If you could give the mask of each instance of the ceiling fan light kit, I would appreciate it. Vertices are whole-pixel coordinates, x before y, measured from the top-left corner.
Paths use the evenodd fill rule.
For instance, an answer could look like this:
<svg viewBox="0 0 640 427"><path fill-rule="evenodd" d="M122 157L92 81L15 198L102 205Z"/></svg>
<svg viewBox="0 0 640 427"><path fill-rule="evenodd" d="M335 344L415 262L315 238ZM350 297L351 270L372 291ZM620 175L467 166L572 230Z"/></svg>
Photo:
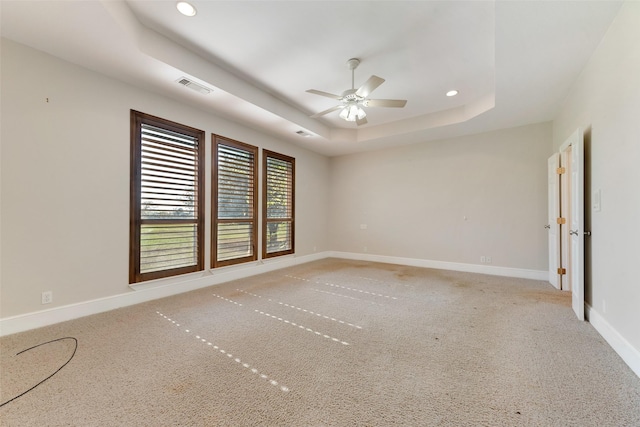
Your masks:
<svg viewBox="0 0 640 427"><path fill-rule="evenodd" d="M342 109L339 115L342 118L347 121L351 121L362 120L366 117L366 112L359 106L357 102L351 102Z"/></svg>
<svg viewBox="0 0 640 427"><path fill-rule="evenodd" d="M366 112L362 107L376 107L401 108L406 105L407 100L373 99L368 99L369 94L384 82L385 80L377 76L373 75L361 86L355 90L354 79L354 71L360 63L360 59L352 58L347 61L347 67L352 71L352 87L343 92L341 96L313 89L307 90L310 93L335 99L342 103L310 117L316 118L334 111L341 110L338 116L347 121L354 122L359 126L367 123Z"/></svg>

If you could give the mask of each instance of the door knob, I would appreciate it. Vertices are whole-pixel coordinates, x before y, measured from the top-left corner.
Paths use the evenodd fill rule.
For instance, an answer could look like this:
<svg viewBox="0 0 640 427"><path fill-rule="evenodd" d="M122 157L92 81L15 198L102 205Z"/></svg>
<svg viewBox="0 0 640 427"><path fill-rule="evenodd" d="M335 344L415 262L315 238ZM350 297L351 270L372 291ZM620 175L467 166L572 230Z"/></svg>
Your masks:
<svg viewBox="0 0 640 427"><path fill-rule="evenodd" d="M572 235L578 236L578 230L570 230L569 234Z"/></svg>
<svg viewBox="0 0 640 427"><path fill-rule="evenodd" d="M550 229L551 228L550 224L548 224L543 227L546 229Z"/></svg>
<svg viewBox="0 0 640 427"><path fill-rule="evenodd" d="M591 236L591 231L585 231L584 234L586 236Z"/></svg>

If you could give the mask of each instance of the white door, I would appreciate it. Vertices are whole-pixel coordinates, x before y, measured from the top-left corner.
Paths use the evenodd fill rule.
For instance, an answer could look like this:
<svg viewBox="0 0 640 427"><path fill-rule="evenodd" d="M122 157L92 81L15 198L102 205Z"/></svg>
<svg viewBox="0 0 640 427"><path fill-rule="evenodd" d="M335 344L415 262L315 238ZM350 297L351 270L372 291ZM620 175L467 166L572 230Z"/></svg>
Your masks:
<svg viewBox="0 0 640 427"><path fill-rule="evenodd" d="M571 254L571 275L572 307L577 316L580 320L584 320L584 151L583 136L581 130L577 129L569 138L571 146L571 216L570 220Z"/></svg>
<svg viewBox="0 0 640 427"><path fill-rule="evenodd" d="M560 236L559 231L560 225L556 222L560 215L560 202L559 193L560 185L557 170L559 166L559 153L554 153L548 160L548 219L546 227L548 229L549 261L549 282L559 290L561 286L560 277L557 270L560 266Z"/></svg>

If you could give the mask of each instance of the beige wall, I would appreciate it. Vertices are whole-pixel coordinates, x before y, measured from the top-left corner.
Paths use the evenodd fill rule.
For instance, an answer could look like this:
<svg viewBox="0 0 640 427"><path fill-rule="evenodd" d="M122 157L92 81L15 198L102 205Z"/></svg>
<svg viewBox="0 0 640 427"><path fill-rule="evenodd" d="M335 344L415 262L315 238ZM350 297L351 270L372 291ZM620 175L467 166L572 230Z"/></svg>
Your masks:
<svg viewBox="0 0 640 427"><path fill-rule="evenodd" d="M546 160L578 126L586 131L586 183L588 208L593 190L602 190L602 211L586 210L587 223L593 234L587 246L587 300L594 325L633 368L640 373L640 269L637 246L640 236L640 200L638 196L640 142L640 2L626 2L553 122L329 159L159 95L111 79L4 39L1 46L0 221L0 319L131 292L128 286L129 110L135 109L296 157L297 166L296 241L297 256L330 250L479 265L481 256L491 256L493 266L538 270L547 270L546 195ZM40 305L41 291L54 291L54 304ZM210 167L210 144L207 145L207 171ZM208 262L209 228L205 231ZM207 214L211 203L207 190Z"/></svg>
<svg viewBox="0 0 640 427"><path fill-rule="evenodd" d="M114 80L4 39L1 51L1 96L0 318L132 292L128 286L129 116L131 108L294 156L297 162L296 252L300 256L330 250L479 265L481 256L491 256L493 266L538 270L547 270L546 195L546 160L578 126L586 131L587 201L594 190L602 190L602 211L585 211L592 234L588 248L587 301L591 309L634 356L640 361L640 293L637 243L640 239L640 200L638 196L640 142L640 3L627 1L553 122L330 159L153 93ZM54 291L54 304L41 306L41 291ZM207 144L207 167L210 171L210 148ZM204 232L209 246L209 228ZM211 204L207 193L207 213Z"/></svg>
<svg viewBox="0 0 640 427"><path fill-rule="evenodd" d="M1 227L0 319L131 292L128 286L129 110L134 109L294 156L297 162L296 247L297 256L332 250L370 253L393 256L478 264L481 255L493 257L490 265L541 270L547 269L544 225L546 206L544 165L550 150L550 126L544 124L333 159L324 157L180 103L109 78L16 43L2 39ZM42 291L53 290L54 303L44 306L39 303ZM206 228L206 261L208 266L209 227ZM210 170L210 147L207 143L207 170ZM209 191L205 192L208 215L210 211ZM367 224L367 230L360 230L360 224Z"/></svg>
<svg viewBox="0 0 640 427"><path fill-rule="evenodd" d="M640 239L640 58L640 2L627 2L622 7L617 17L573 88L553 126L553 139L556 150L578 126L586 131L586 199L590 202L592 192L599 189L601 193L601 211L593 211L589 202L584 212L592 235L587 245L587 261L591 266L587 270L587 304L634 348L640 363L640 269L638 243Z"/></svg>
<svg viewBox="0 0 640 427"><path fill-rule="evenodd" d="M331 162L330 247L338 251L473 264L480 264L480 256L491 256L493 266L538 270L547 270L547 234L544 226L547 220L546 162L551 153L551 123L543 123L446 140L335 158Z"/></svg>
<svg viewBox="0 0 640 427"><path fill-rule="evenodd" d="M16 43L2 39L1 170L2 199L1 216L2 234L1 247L0 318L131 292L128 285L129 189L129 110L134 109L207 131L207 171L210 171L210 133L216 133L296 157L296 252L297 256L328 250L326 232L329 162L327 158L163 97L114 80ZM41 306L41 291L53 290L54 304ZM206 189L207 212L210 212L209 177ZM210 232L207 226L205 234L208 249Z"/></svg>

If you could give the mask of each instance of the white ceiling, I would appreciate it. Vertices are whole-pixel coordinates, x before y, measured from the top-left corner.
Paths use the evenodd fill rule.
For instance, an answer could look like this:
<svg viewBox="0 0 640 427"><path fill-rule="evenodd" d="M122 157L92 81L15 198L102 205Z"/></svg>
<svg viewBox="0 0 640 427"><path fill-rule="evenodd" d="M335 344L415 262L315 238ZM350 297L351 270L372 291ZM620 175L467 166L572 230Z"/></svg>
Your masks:
<svg viewBox="0 0 640 427"><path fill-rule="evenodd" d="M621 2L611 1L218 1L192 0L199 13L191 18L178 14L173 0L79 1L0 1L2 36L118 79L170 97L329 156L450 137L553 119L569 90L618 11ZM308 88L338 94L351 87L351 74L345 61L354 56L362 61L355 73L356 88L374 74L387 80L370 97L408 100L405 108L367 108L368 124L361 126L339 119L337 111L315 120L308 116L336 105L334 100L305 92ZM185 76L214 90L205 96L175 83ZM444 96L449 89L458 89L461 94L451 98ZM307 139L296 134L299 129L313 135Z"/></svg>

